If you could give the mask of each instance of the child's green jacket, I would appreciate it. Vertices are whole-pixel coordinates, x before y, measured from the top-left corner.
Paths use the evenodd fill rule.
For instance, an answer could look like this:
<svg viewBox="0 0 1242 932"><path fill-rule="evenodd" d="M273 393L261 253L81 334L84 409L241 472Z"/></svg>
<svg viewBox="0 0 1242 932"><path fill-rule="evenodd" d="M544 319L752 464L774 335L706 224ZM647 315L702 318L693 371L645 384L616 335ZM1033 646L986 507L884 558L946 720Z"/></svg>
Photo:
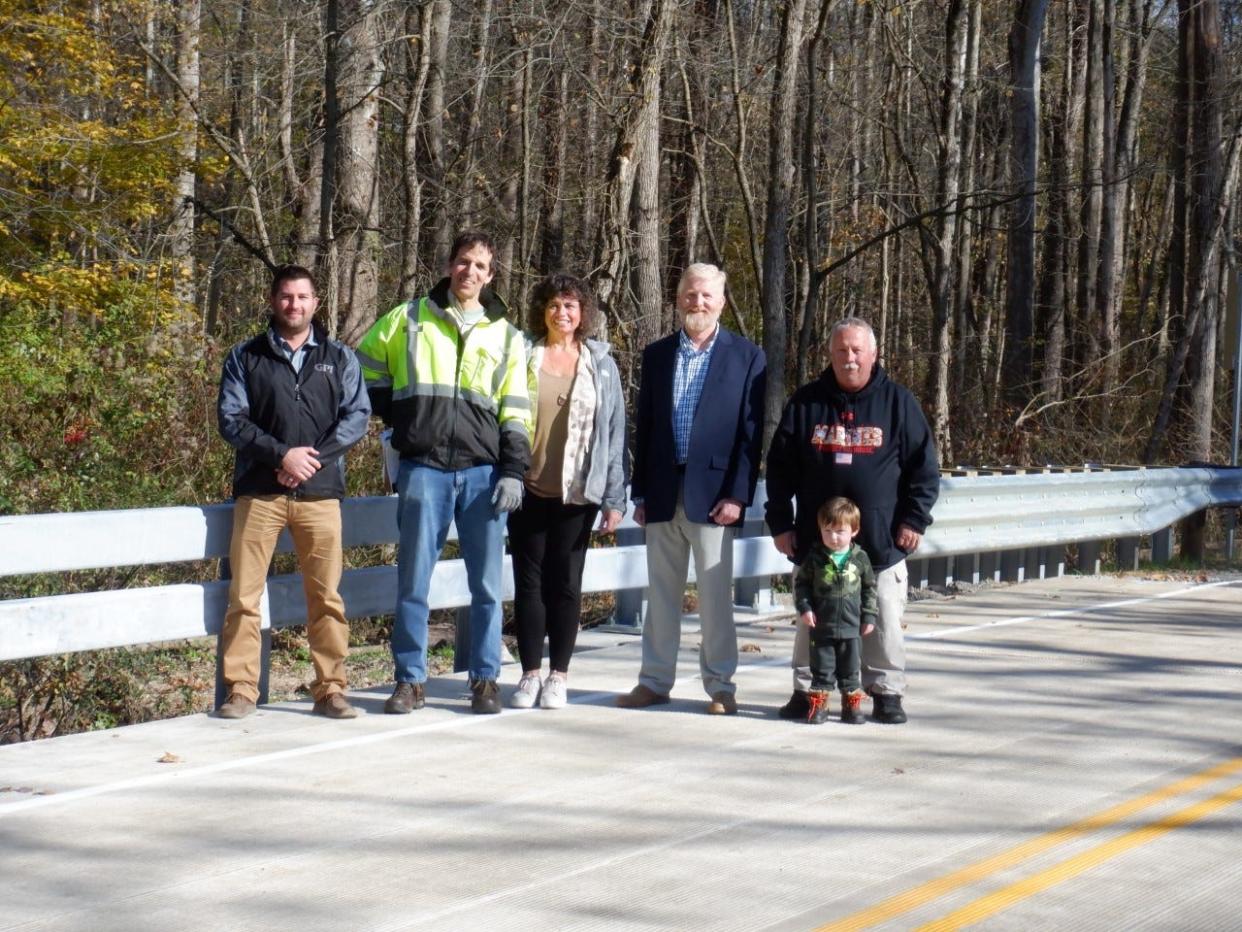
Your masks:
<svg viewBox="0 0 1242 932"><path fill-rule="evenodd" d="M856 544L852 544L842 568L838 569L826 547L817 542L794 575L795 606L799 612L814 611L816 616L815 639L829 638L859 637L863 625L875 623L878 614L876 578L867 554Z"/></svg>

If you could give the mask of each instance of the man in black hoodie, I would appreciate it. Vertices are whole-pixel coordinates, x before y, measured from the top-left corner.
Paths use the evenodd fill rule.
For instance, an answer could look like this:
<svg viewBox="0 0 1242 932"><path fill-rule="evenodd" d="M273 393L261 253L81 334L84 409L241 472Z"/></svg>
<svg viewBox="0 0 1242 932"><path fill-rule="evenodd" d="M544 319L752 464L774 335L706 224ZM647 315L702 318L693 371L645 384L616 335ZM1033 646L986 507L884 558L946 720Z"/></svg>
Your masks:
<svg viewBox="0 0 1242 932"><path fill-rule="evenodd" d="M898 724L907 721L901 698L905 691L905 655L901 624L908 584L905 557L916 549L932 518L930 513L939 493L938 463L931 430L917 401L907 389L889 380L877 363L877 341L870 324L852 316L837 322L830 335L831 365L817 379L798 389L787 403L768 452L766 520L777 548L799 565L817 538L815 518L818 507L831 496L846 496L858 504L862 513L859 541L876 570L880 612L875 633L862 640L862 685L873 698L873 718L880 723ZM782 718L804 719L808 711L809 633L800 622L794 646L794 694L780 712Z"/></svg>

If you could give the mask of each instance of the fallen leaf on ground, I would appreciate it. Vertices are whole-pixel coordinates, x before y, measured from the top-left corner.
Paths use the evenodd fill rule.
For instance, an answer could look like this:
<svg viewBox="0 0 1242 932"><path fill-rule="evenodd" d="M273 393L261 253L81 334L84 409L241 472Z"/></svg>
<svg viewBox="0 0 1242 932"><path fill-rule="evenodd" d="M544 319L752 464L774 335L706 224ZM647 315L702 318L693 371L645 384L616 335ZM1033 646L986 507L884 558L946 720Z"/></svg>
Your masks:
<svg viewBox="0 0 1242 932"><path fill-rule="evenodd" d="M170 752L166 752L156 761L162 763L178 763L182 760L179 756Z"/></svg>
<svg viewBox="0 0 1242 932"><path fill-rule="evenodd" d="M762 652L761 646L751 643L743 644L739 649L742 652Z"/></svg>

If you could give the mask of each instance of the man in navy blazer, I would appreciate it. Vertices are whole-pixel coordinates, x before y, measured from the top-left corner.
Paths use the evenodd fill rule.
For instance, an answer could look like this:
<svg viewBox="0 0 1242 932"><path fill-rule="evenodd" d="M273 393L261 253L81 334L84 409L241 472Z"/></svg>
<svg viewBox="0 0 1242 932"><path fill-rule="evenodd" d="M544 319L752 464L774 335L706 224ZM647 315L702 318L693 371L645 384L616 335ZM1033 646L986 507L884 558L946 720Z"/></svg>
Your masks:
<svg viewBox="0 0 1242 932"><path fill-rule="evenodd" d="M638 708L667 703L675 678L681 631L681 616L690 555L694 554L702 635L699 657L704 690L710 698L709 714L736 713L734 677L738 654L732 602L732 541L754 494L760 461L766 378L766 360L760 347L718 325L725 302L726 273L712 264L689 265L679 282L676 307L683 326L677 333L652 343L644 350L636 418L632 484L636 522L645 526L649 581L648 609L643 631L643 661L637 687L617 699L619 707Z"/></svg>

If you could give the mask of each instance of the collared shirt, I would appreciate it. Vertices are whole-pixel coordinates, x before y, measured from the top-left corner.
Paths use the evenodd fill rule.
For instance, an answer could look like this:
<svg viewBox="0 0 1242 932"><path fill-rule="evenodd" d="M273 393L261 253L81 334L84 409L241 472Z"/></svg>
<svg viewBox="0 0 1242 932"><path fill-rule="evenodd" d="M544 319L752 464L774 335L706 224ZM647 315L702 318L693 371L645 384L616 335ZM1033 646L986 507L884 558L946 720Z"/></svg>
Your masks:
<svg viewBox="0 0 1242 932"><path fill-rule="evenodd" d="M688 458L691 431L696 411L702 392L719 328L718 323L716 329L701 349L696 349L684 330L680 330L673 385L673 422L677 465L684 465Z"/></svg>
<svg viewBox="0 0 1242 932"><path fill-rule="evenodd" d="M307 353L310 348L318 345L312 328L306 340L295 350L275 329L271 328L271 333L276 345L291 364L295 372L299 374Z"/></svg>

